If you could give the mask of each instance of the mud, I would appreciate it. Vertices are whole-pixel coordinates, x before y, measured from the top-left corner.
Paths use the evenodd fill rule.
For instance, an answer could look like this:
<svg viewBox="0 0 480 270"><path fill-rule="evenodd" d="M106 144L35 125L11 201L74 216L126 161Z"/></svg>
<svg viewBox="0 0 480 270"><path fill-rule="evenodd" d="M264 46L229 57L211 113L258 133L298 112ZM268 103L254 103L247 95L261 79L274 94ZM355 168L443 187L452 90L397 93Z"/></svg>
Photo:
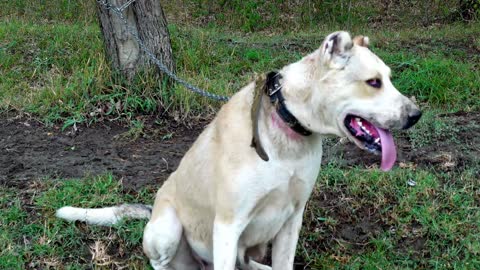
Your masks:
<svg viewBox="0 0 480 270"><path fill-rule="evenodd" d="M188 128L184 125L177 125L159 126L153 123L147 124L143 132L148 134L133 141L128 135L129 129L117 123L102 123L87 127L83 126L76 129L61 130L60 126L47 127L33 120L26 119L8 118L4 116L0 121L0 185L23 187L30 181L45 178L78 178L111 172L123 181L127 188L137 189L147 184L161 184L178 165L180 160L199 133L203 127L202 122L197 126Z"/></svg>
<svg viewBox="0 0 480 270"><path fill-rule="evenodd" d="M176 167L183 156L208 121L201 121L189 127L183 124L163 120L164 125L158 125L156 119L145 119L146 124L139 139L133 140L127 136L129 129L118 123L105 122L88 127L82 126L75 129L61 130L60 126L47 127L34 120L2 115L0 119L0 184L8 186L21 186L28 181L46 178L78 178L110 172L122 179L124 184L129 188L137 189L147 184L161 184ZM413 148L409 132L401 132L395 135L398 152L398 166L436 167L441 170L457 170L479 163L480 151L480 112L471 112L437 116L448 120L450 124L456 126L455 130L426 145ZM343 143L336 138L326 142L323 163L334 162L343 166L378 166L380 157L363 152L349 142Z"/></svg>

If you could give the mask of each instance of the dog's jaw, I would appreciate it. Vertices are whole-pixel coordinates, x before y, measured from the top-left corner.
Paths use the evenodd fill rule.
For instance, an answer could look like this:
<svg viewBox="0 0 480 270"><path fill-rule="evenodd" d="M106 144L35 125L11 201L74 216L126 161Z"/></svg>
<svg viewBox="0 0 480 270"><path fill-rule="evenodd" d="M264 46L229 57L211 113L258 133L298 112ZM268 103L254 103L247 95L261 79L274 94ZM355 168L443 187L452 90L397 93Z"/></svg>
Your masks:
<svg viewBox="0 0 480 270"><path fill-rule="evenodd" d="M374 153L380 152L382 156L380 168L384 171L389 171L393 166L397 158L396 148L393 137L390 131L382 128L375 124L358 115L347 114L343 120L343 129L345 130L345 135L353 142L362 149L364 149Z"/></svg>

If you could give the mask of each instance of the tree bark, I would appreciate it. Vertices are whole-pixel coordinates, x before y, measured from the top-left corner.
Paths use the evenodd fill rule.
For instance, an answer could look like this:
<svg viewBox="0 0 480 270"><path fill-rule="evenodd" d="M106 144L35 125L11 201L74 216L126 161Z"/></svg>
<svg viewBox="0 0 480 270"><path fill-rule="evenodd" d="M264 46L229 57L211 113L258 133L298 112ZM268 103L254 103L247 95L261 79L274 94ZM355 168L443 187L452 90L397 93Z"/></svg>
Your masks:
<svg viewBox="0 0 480 270"><path fill-rule="evenodd" d="M97 11L104 40L107 57L111 63L113 69L120 72L130 81L139 71L156 70L156 74L163 75L155 63L146 55L125 25L125 24L114 11L107 9L101 4L97 2ZM136 0L122 12L129 24L129 28L135 32L143 42L148 50L156 56L169 70L173 71L175 67L173 59L167 23L159 0ZM129 0L106 0L114 7L120 7Z"/></svg>

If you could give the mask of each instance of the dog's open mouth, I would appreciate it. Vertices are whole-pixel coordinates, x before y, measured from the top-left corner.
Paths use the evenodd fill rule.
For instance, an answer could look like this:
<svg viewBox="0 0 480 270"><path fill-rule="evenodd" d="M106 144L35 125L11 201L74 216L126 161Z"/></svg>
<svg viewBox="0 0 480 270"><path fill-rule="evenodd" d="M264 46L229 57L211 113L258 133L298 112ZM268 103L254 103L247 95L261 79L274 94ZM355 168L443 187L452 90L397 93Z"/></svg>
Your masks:
<svg viewBox="0 0 480 270"><path fill-rule="evenodd" d="M347 115L344 120L344 125L350 133L351 137L358 145L371 152L376 153L382 153L381 169L388 172L393 166L396 159L396 149L392 134L387 130L378 127L366 120L358 116L352 115Z"/></svg>

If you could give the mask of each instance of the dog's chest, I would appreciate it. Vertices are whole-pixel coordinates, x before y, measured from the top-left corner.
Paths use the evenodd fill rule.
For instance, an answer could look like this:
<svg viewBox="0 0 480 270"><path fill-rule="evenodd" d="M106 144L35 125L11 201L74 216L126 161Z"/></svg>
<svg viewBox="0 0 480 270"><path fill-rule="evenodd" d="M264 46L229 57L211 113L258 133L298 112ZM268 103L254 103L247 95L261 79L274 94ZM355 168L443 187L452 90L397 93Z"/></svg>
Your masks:
<svg viewBox="0 0 480 270"><path fill-rule="evenodd" d="M277 170L272 176L270 180L273 188L261 197L257 203L255 208L251 213L251 220L249 224L242 235L241 240L246 246L253 246L258 244L265 243L273 239L288 219L297 211L301 211L312 190L318 172L318 168L309 170L303 167L297 168L298 170L289 169L284 167L282 170Z"/></svg>

